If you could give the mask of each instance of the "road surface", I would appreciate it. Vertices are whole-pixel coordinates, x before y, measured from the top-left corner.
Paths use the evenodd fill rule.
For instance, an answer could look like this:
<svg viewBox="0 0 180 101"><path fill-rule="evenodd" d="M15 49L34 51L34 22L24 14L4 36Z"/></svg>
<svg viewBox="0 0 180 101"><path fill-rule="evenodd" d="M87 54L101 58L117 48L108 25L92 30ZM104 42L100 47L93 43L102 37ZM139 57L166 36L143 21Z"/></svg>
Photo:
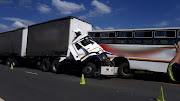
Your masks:
<svg viewBox="0 0 180 101"><path fill-rule="evenodd" d="M163 87L165 100L168 101L180 101L180 84L167 83L166 81L160 80L160 81L148 79L144 79L143 75L134 79L107 78L102 80L90 78L85 78L86 85L80 85L80 76L75 74L72 75L68 74L54 74L50 72L44 72L40 70L21 67L19 67L12 69L9 67L0 64L0 99L7 101L156 101L161 86Z"/></svg>

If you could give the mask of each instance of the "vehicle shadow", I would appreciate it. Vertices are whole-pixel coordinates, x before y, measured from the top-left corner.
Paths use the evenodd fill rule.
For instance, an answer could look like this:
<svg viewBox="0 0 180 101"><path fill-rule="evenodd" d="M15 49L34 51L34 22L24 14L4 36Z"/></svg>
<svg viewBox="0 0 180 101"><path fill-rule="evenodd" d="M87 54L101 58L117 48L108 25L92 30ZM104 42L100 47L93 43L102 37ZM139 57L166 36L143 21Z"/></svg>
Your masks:
<svg viewBox="0 0 180 101"><path fill-rule="evenodd" d="M142 72L136 72L133 79L140 80L149 81L160 82L169 83L176 84L180 84L180 83L176 82L174 82L171 80L170 80L169 76L165 73L154 73L144 72L140 71Z"/></svg>
<svg viewBox="0 0 180 101"><path fill-rule="evenodd" d="M139 71L137 71L132 79L139 80L147 81L160 82L169 83L176 84L180 84L180 83L171 81L168 75L164 73L154 73ZM63 74L68 75L80 77L82 76L82 72L68 69L66 70L62 73L57 73L57 75L59 74ZM27 68L32 69L41 70L40 67L41 66L27 66L21 65L23 66L13 67L16 68ZM106 79L107 81L107 79L111 79L115 77L111 77L103 76L102 75L100 76L92 78L95 79L102 80ZM1 65L0 71L2 71L6 68L10 68L11 67L6 67L8 66L1 64L3 63L0 63Z"/></svg>

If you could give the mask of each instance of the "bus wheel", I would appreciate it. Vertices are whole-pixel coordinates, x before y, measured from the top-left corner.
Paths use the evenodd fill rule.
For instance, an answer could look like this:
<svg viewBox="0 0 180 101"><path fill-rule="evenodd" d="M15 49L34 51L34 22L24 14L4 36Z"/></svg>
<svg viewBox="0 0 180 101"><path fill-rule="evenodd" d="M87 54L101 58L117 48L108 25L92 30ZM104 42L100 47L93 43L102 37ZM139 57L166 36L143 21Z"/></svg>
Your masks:
<svg viewBox="0 0 180 101"><path fill-rule="evenodd" d="M129 63L127 62L123 62L125 63L120 64L118 70L119 75L121 78L128 79L132 78L134 75L132 72L132 70L130 70L129 65Z"/></svg>
<svg viewBox="0 0 180 101"><path fill-rule="evenodd" d="M11 67L11 65L13 62L14 61L10 58L9 57L6 61L6 65L9 67Z"/></svg>
<svg viewBox="0 0 180 101"><path fill-rule="evenodd" d="M44 72L45 72L49 71L51 66L51 64L49 60L45 59L42 61L41 68Z"/></svg>
<svg viewBox="0 0 180 101"><path fill-rule="evenodd" d="M91 62L90 62L86 64L82 71L82 73L83 73L85 77L91 78L95 76L95 73L97 69L95 64Z"/></svg>

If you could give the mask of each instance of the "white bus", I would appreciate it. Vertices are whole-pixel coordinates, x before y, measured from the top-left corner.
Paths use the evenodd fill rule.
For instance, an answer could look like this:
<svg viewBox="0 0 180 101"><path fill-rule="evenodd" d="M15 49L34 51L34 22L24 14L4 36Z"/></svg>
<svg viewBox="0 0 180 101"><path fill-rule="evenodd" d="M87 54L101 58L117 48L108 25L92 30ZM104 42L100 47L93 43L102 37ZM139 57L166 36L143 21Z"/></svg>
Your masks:
<svg viewBox="0 0 180 101"><path fill-rule="evenodd" d="M93 31L89 32L89 35L98 43L103 47L109 57L115 61L119 61L120 63L118 73L124 78L131 78L135 70L151 71L154 72L167 73L168 64L176 54L174 44L178 42L180 39L180 27L176 27L174 28L156 28L136 29L131 29L111 30L105 30Z"/></svg>

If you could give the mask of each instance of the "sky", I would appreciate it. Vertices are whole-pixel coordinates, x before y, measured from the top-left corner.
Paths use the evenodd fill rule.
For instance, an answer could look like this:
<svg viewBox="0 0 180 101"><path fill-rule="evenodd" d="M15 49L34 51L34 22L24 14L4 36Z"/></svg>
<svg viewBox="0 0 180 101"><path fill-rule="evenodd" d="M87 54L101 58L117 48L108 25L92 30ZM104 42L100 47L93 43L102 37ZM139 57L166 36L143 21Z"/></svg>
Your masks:
<svg viewBox="0 0 180 101"><path fill-rule="evenodd" d="M50 20L51 20L68 16L74 16L81 19L93 24L93 30L102 30L125 29L148 28L153 28L176 27L180 27L180 0L0 0L0 32L2 32L19 28Z"/></svg>

